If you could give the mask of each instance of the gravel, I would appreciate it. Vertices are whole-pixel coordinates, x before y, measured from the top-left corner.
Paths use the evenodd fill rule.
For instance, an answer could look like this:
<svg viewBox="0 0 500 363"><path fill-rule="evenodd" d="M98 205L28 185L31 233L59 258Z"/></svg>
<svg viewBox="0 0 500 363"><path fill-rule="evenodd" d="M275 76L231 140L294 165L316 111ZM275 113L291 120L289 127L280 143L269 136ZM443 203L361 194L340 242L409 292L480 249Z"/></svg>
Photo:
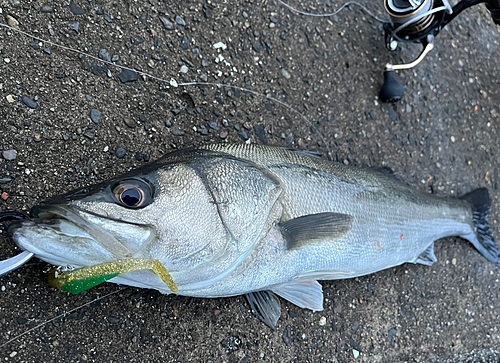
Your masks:
<svg viewBox="0 0 500 363"><path fill-rule="evenodd" d="M92 121L96 124L99 124L100 118L101 120L102 115L101 111L100 111L96 109L92 109L90 113L90 117Z"/></svg>
<svg viewBox="0 0 500 363"><path fill-rule="evenodd" d="M185 131L180 128L177 126L172 126L170 129L171 133L176 136L181 136L185 134Z"/></svg>
<svg viewBox="0 0 500 363"><path fill-rule="evenodd" d="M115 156L120 159L123 159L126 155L126 150L123 148L120 147L115 150Z"/></svg>
<svg viewBox="0 0 500 363"><path fill-rule="evenodd" d="M43 5L40 9L40 11L41 13L50 14L54 13L54 10L52 6L47 5Z"/></svg>
<svg viewBox="0 0 500 363"><path fill-rule="evenodd" d="M125 69L124 68L118 76L117 76L119 80L123 83L132 82L134 82L138 80L138 74L136 71Z"/></svg>
<svg viewBox="0 0 500 363"><path fill-rule="evenodd" d="M21 101L28 107L32 109L37 109L39 106L39 104L29 97L27 96L22 96Z"/></svg>
<svg viewBox="0 0 500 363"><path fill-rule="evenodd" d="M178 25L182 26L185 26L186 24L183 18L178 15L175 17L175 21Z"/></svg>
<svg viewBox="0 0 500 363"><path fill-rule="evenodd" d="M98 57L103 60L109 62L111 62L111 58L112 60L110 53L105 49L100 49L98 53Z"/></svg>
<svg viewBox="0 0 500 363"><path fill-rule="evenodd" d="M6 160L11 161L16 159L18 153L16 150L12 149L8 150L4 150L2 153L3 158Z"/></svg>
<svg viewBox="0 0 500 363"><path fill-rule="evenodd" d="M172 30L174 27L173 23L165 17L164 16L160 16L159 18L164 28L168 30Z"/></svg>
<svg viewBox="0 0 500 363"><path fill-rule="evenodd" d="M83 15L85 14L85 10L77 5L75 3L73 0L71 0L69 6L69 8L72 14L75 15Z"/></svg>

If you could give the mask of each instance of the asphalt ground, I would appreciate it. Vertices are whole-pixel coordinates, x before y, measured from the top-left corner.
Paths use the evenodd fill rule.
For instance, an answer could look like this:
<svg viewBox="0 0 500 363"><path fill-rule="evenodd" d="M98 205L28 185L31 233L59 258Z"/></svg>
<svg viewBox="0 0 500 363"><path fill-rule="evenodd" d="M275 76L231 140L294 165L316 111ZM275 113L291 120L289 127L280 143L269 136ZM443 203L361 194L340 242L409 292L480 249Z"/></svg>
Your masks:
<svg viewBox="0 0 500 363"><path fill-rule="evenodd" d="M420 45L402 45L392 54L385 49L382 25L355 5L332 17L299 16L275 0L221 1L77 1L84 14L74 16L66 2L0 0L3 23L9 14L17 20L19 29L46 40L106 58L118 55L117 64L145 71L168 82L141 76L134 82L122 83L118 78L120 69L4 28L0 29L0 150L17 150L15 160L0 159L0 194L0 210L26 210L46 198L120 174L175 149L211 143L264 143L316 151L334 160L358 166L389 166L405 184L439 195L459 196L479 186L489 188L493 203L490 221L495 236L499 238L498 143L500 104L499 32L483 5L466 11L438 35L435 49L417 69L398 73L399 80L408 87L404 99L395 105L381 103L378 98L384 63L413 60L420 52ZM244 297L204 299L162 295L154 291L104 284L78 296L52 289L47 282L47 263L34 259L17 271L0 278L0 356L4 361L29 362L47 361L282 362L496 362L500 360L499 268L486 261L469 243L456 237L436 242L437 262L431 267L409 264L350 280L323 282L325 301L324 312L305 311L282 299L282 315L275 332L254 317ZM330 13L342 4L332 1L292 1L293 6L312 13ZM0 234L0 258L4 259L18 252L4 234ZM382 1L364 3L380 17L384 17ZM223 86L197 85L173 87L173 83L214 82ZM220 41L228 48L213 48Z"/></svg>

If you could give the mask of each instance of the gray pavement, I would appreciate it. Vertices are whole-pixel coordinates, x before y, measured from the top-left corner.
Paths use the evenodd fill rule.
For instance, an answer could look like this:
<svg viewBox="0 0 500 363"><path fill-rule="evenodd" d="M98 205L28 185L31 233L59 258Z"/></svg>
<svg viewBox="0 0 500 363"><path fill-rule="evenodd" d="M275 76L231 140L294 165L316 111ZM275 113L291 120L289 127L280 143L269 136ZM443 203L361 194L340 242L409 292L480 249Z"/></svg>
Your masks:
<svg viewBox="0 0 500 363"><path fill-rule="evenodd" d="M136 81L123 83L117 78L121 69L0 28L0 150L17 150L16 159L0 161L0 210L27 210L41 200L121 173L174 149L216 142L248 142L295 147L319 152L338 161L360 166L390 166L409 186L440 195L460 195L480 186L488 187L494 204L490 220L495 236L499 237L500 194L498 190L500 107L499 27L494 26L483 5L463 14L437 37L436 48L421 66L398 75L407 88L404 100L396 105L381 104L376 96L381 85L383 64L413 59L421 49L416 45L404 45L391 54L384 48L382 26L357 7L348 8L335 17L319 18L296 15L274 0L222 1L77 1L77 6L49 1L0 0L1 17L14 16L20 29L40 37L105 59L118 56L116 63L141 70L167 80L167 83L140 76ZM76 296L52 289L47 282L47 264L35 259L12 274L0 278L0 358L5 361L26 362L50 361L277 362L496 362L500 361L500 269L488 262L464 240L450 237L435 244L438 261L431 267L409 264L352 280L324 282L325 311L311 313L282 300L283 314L274 332L253 316L244 298L202 299L162 295L156 292L105 284ZM332 12L342 3L335 1L293 1L292 5L310 12ZM17 253L4 234L0 234L0 259ZM191 81L220 83L224 86L171 86L173 78L178 84ZM371 10L384 17L381 1L365 3ZM230 86L238 86L273 98L262 97ZM213 48L220 41L228 48Z"/></svg>

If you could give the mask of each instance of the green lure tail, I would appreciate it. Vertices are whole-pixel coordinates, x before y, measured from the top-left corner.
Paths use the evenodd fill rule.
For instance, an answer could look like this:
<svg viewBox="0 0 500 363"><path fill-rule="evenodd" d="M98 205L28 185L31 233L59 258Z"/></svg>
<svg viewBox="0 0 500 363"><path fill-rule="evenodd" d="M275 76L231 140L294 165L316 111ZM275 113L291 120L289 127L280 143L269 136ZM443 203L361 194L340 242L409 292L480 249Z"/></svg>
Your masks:
<svg viewBox="0 0 500 363"><path fill-rule="evenodd" d="M69 271L61 271L57 268L53 268L49 273L49 282L51 286L73 294L78 294L113 278L129 272L141 270L149 269L156 273L173 293L178 293L178 288L174 280L161 262L155 259L137 258L132 259L123 259L87 267L80 268Z"/></svg>

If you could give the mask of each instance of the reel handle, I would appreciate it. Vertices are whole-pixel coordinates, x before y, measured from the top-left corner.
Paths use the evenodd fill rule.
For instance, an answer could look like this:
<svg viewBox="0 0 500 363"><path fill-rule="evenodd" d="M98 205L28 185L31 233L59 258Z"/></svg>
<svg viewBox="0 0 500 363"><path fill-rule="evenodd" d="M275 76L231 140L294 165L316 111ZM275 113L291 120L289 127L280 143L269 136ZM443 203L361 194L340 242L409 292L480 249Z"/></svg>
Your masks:
<svg viewBox="0 0 500 363"><path fill-rule="evenodd" d="M394 69L386 69L384 72L384 83L380 91L380 97L383 102L393 103L399 101L404 95L405 89L406 87L399 83L396 77Z"/></svg>
<svg viewBox="0 0 500 363"><path fill-rule="evenodd" d="M486 6L489 11L490 11L492 18L495 23L495 24L500 25L500 0L486 0Z"/></svg>

